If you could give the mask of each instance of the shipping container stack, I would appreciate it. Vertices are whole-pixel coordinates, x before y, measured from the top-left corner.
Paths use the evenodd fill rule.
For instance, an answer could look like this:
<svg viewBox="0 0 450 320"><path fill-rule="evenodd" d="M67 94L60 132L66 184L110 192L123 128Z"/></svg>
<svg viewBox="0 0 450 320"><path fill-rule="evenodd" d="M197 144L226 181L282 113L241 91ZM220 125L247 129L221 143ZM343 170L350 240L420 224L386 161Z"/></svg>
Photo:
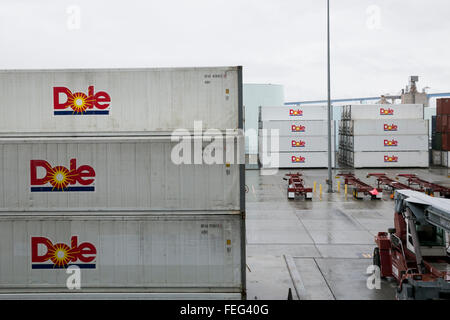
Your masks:
<svg viewBox="0 0 450 320"><path fill-rule="evenodd" d="M313 168L328 167L328 136L327 113L327 106L283 106L277 107L261 106L259 114L259 132L258 136L259 148L259 163L262 168ZM335 147L334 122L333 120L331 129L332 135L332 143L333 152L332 163L334 166L334 153Z"/></svg>
<svg viewBox="0 0 450 320"><path fill-rule="evenodd" d="M380 105L349 105L343 107L342 118L339 124L339 161L341 165L357 168L374 167L429 167L428 121L424 119L424 105L416 104L388 105Z"/></svg>
<svg viewBox="0 0 450 320"><path fill-rule="evenodd" d="M87 297L107 298L119 293L123 299L130 293L135 298L245 298L245 188L242 101L242 67L215 68L7 71L0 72L1 103L0 112L0 178L0 279L1 295L38 296L45 292L47 297L56 298L61 294L83 294ZM81 289L68 288L66 268L75 266L81 269Z"/></svg>
<svg viewBox="0 0 450 320"><path fill-rule="evenodd" d="M436 110L435 125L432 129L432 160L434 165L442 166L446 167L450 167L449 157L450 149L450 98L445 98L441 99L436 99Z"/></svg>

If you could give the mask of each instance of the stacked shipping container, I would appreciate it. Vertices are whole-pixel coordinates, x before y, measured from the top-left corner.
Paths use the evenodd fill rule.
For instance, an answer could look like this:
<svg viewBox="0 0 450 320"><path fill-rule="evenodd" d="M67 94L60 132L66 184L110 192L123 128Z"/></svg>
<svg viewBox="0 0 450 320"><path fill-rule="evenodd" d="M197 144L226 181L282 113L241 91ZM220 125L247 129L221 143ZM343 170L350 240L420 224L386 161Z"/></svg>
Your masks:
<svg viewBox="0 0 450 320"><path fill-rule="evenodd" d="M80 297L124 297L129 296L147 298L245 298L244 146L242 130L242 67L212 68L107 70L4 71L0 73L0 94L2 98L0 135L0 297L19 294L26 296L45 293L54 298L75 293ZM74 265L81 269L81 290L68 290L66 268Z"/></svg>
<svg viewBox="0 0 450 320"><path fill-rule="evenodd" d="M448 157L450 150L450 98L445 98L443 99L437 99L436 104L436 110L435 125L432 129L432 158L433 164L437 165L441 165L446 167L450 167Z"/></svg>
<svg viewBox="0 0 450 320"><path fill-rule="evenodd" d="M295 168L324 167L328 167L328 145L327 106L283 106L281 107L260 107L259 136L259 162L263 168ZM332 143L334 158L334 140ZM331 131L334 133L334 123Z"/></svg>
<svg viewBox="0 0 450 320"><path fill-rule="evenodd" d="M428 122L423 119L423 105L351 105L343 107L342 116L339 126L339 160L342 164L356 168L369 167L428 167Z"/></svg>

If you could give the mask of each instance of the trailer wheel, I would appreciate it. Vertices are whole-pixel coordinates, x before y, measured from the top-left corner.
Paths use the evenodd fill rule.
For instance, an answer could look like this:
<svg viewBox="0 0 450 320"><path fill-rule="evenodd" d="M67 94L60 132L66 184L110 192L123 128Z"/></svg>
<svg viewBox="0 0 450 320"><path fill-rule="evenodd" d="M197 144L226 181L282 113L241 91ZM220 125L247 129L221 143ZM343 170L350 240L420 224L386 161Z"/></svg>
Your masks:
<svg viewBox="0 0 450 320"><path fill-rule="evenodd" d="M397 288L397 292L396 296L397 300L415 300L415 298L414 287L410 284L409 284L407 280L404 280Z"/></svg>

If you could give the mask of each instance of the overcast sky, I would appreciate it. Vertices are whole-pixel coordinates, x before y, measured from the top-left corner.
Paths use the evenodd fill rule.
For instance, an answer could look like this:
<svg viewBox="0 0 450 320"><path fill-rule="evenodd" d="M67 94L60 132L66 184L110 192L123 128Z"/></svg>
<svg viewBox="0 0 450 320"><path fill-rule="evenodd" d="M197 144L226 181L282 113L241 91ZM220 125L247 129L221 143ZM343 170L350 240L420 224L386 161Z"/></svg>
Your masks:
<svg viewBox="0 0 450 320"><path fill-rule="evenodd" d="M326 98L326 0L201 0L127 1L1 0L0 5L0 69L27 68L64 68L161 67L242 65L244 69L244 81L248 83L273 83L285 85L286 101L293 101ZM410 75L420 75L419 88L430 86L429 92L450 92L450 0L331 0L332 48L332 96L336 98L375 96L386 93L396 94L405 86Z"/></svg>

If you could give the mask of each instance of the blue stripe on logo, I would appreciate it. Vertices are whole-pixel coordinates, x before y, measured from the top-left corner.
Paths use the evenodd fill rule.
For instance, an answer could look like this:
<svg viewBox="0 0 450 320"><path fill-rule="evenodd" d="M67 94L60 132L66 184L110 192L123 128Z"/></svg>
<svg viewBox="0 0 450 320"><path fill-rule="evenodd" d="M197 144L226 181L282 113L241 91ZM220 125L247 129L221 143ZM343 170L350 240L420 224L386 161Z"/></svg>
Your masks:
<svg viewBox="0 0 450 320"><path fill-rule="evenodd" d="M90 192L95 191L95 187L91 186L81 187L77 186L79 187L68 187L64 189L58 189L51 187L31 187L31 192L87 192L85 191Z"/></svg>
<svg viewBox="0 0 450 320"><path fill-rule="evenodd" d="M96 264L69 264L66 266L59 266L52 264L32 264L32 269L64 269L71 266L77 266L81 269L94 269L96 268Z"/></svg>
<svg viewBox="0 0 450 320"><path fill-rule="evenodd" d="M74 110L71 110L67 111L54 111L54 115L107 115L109 114L109 110L91 110L79 113L72 111Z"/></svg>

